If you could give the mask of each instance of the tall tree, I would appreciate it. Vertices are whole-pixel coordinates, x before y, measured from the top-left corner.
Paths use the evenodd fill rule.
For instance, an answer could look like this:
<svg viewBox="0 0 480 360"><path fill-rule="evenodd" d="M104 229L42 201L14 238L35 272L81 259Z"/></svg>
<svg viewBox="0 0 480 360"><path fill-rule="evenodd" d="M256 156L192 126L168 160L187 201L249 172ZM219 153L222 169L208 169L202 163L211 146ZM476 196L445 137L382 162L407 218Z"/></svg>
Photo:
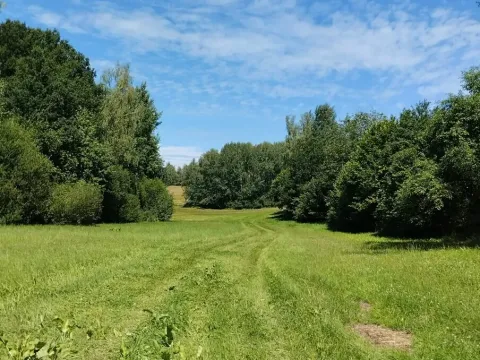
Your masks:
<svg viewBox="0 0 480 360"><path fill-rule="evenodd" d="M163 168L162 173L162 179L164 183L168 186L175 185L179 185L181 181L179 173L177 171L173 165L169 163L167 163L167 165Z"/></svg>
<svg viewBox="0 0 480 360"><path fill-rule="evenodd" d="M162 162L159 152L159 140L155 134L156 128L161 124L160 120L161 114L156 109L144 83L138 87L134 86L129 67L117 65L116 67L105 72L102 77L102 84L105 94L105 99L101 107L102 130L103 138L108 147L110 157L114 163L127 169L139 177L159 178L161 176Z"/></svg>
<svg viewBox="0 0 480 360"><path fill-rule="evenodd" d="M78 146L89 147L89 139L79 139L72 142L72 138L81 135L84 123L77 126L77 114L81 110L95 114L101 101L101 90L95 83L95 72L90 66L88 59L78 52L65 41L61 39L60 34L56 31L33 29L17 21L8 20L0 25L0 77L4 85L4 95L3 104L7 112L18 116L24 125L33 130L40 149L56 166L58 175L63 179L83 176L76 172L77 163L80 163ZM69 169L63 174L63 168Z"/></svg>

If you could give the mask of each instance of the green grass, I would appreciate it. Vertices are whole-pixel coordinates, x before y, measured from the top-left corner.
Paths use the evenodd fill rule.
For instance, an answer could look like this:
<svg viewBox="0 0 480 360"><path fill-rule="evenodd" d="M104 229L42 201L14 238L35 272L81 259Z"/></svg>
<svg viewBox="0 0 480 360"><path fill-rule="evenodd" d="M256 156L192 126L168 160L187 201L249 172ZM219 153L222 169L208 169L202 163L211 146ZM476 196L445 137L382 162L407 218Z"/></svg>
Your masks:
<svg viewBox="0 0 480 360"><path fill-rule="evenodd" d="M401 243L368 235L355 235L331 232L321 225L298 224L269 219L274 210L220 211L178 209L171 223L117 225L103 225L92 227L46 226L0 227L0 327L5 339L22 340L26 335L46 341L56 339L78 351L70 357L80 359L177 359L277 359L480 359L480 253L474 249L402 249ZM355 323L371 323L412 332L414 340L412 351L406 352L376 347L357 336L350 328ZM62 336L54 320L57 316L79 326ZM371 312L362 312L359 305L362 300L372 305ZM7 358L6 352L1 348L0 358Z"/></svg>

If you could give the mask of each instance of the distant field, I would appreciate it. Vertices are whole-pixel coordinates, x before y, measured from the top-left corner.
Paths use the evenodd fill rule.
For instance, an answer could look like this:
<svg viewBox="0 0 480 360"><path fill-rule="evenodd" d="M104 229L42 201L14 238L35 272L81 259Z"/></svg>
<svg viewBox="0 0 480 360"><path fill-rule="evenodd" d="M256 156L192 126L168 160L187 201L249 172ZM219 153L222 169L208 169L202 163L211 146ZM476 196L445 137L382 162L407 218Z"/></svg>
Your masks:
<svg viewBox="0 0 480 360"><path fill-rule="evenodd" d="M174 204L178 206L183 206L185 202L184 193L184 191L182 187L180 186L169 186L168 189L169 191L172 195L174 200Z"/></svg>
<svg viewBox="0 0 480 360"><path fill-rule="evenodd" d="M178 208L173 221L168 223L117 225L101 225L93 227L46 226L0 227L0 335L12 345L30 335L29 340L56 341L57 345L74 350L67 358L82 359L425 359L480 359L480 252L474 249L435 249L438 244L428 245L429 250L414 249L408 246L426 247L424 243L408 244L367 235L354 235L330 232L324 226L292 223L269 218L275 210L217 211ZM0 341L0 358L9 358ZM371 340L365 340L360 334L371 336ZM385 341L398 347L392 350Z"/></svg>

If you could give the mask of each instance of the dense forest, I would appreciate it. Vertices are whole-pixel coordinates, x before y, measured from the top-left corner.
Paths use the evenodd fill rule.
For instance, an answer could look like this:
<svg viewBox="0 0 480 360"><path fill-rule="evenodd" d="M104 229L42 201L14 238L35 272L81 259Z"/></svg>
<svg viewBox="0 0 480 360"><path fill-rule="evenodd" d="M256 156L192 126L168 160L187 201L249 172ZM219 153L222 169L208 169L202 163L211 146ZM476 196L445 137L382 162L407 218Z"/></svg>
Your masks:
<svg viewBox="0 0 480 360"><path fill-rule="evenodd" d="M284 144L265 145L269 150L261 156L257 147L247 144L228 144L221 152L211 151L181 170L188 200L192 205L217 208L268 206L273 202L289 217L301 222L327 222L331 229L354 232L373 231L388 235L405 236L426 236L478 232L480 228L480 68L472 68L463 74L463 91L453 94L434 106L425 101L402 111L398 117L374 113L357 113L338 122L333 106L326 104L304 114L298 122L291 116L286 118L287 136Z"/></svg>
<svg viewBox="0 0 480 360"><path fill-rule="evenodd" d="M5 21L0 27L0 223L56 223L91 224L99 221L112 222L126 222L168 220L172 215L173 201L161 179L163 175L163 163L159 153L159 140L155 134L161 114L156 110L145 83L135 87L128 66L119 66L105 72L98 83L87 58L62 39L57 31L34 29L15 21Z"/></svg>

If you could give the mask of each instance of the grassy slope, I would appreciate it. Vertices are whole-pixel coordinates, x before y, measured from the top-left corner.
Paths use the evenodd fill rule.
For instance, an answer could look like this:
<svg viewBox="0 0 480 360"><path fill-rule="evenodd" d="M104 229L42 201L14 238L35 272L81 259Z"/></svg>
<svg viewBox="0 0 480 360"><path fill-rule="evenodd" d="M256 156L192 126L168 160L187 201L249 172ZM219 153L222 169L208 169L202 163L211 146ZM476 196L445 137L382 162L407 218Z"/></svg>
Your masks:
<svg viewBox="0 0 480 360"><path fill-rule="evenodd" d="M79 352L75 357L91 359L118 358L123 340L129 359L160 358L163 324L169 322L175 326L174 345L183 351L175 357L196 358L200 348L202 359L478 359L480 355L480 289L479 252L473 249L402 250L394 248L396 244L368 235L352 235L328 232L322 225L305 225L268 219L273 210L239 211L214 211L179 208L173 222L154 224L104 225L93 227L0 227L0 329L10 338L19 339L22 333L35 334L43 339L53 339L58 332L50 320L56 316L72 319L82 327L73 332L73 345ZM350 325L359 322L375 323L412 332L414 336L413 351L408 353L376 348L357 337L350 329ZM170 319L153 321L143 309L150 309L156 314L170 314ZM361 312L359 301L368 301L373 307L370 313ZM86 335L87 329L94 330L90 341Z"/></svg>

